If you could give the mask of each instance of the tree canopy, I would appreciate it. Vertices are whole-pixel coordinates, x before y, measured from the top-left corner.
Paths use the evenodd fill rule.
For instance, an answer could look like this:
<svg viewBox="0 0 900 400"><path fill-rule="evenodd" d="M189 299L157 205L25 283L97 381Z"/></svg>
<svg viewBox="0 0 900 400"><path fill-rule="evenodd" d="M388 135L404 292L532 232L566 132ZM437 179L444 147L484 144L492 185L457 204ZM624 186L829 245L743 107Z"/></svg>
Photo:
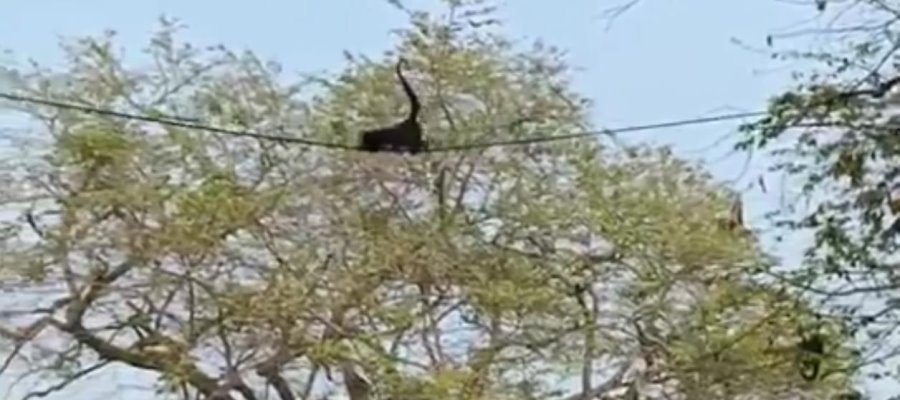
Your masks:
<svg viewBox="0 0 900 400"><path fill-rule="evenodd" d="M897 352L893 333L898 325L896 277L900 232L900 138L897 134L897 36L896 25L900 9L894 2L860 0L844 3L817 0L816 8L830 23L821 29L801 30L769 39L774 57L808 62L811 67L797 73L798 85L773 98L766 117L743 128L747 134L740 147L770 149L779 159L772 169L785 174L802 188L795 198L799 199L774 217L777 226L790 231L810 232L814 239L805 253L802 265L788 266L776 273L781 281L808 295L825 301L831 313L847 320L867 347L864 364L873 364L870 376L876 379L896 374L895 363ZM824 45L800 51L790 37L810 38L824 39Z"/></svg>
<svg viewBox="0 0 900 400"><path fill-rule="evenodd" d="M773 265L752 234L719 223L735 196L699 167L674 156L666 148L624 147L610 138L436 152L413 157L295 145L47 107L5 102L34 122L24 134L10 139L22 152L4 161L0 196L6 216L0 223L0 286L5 292L0 331L9 354L1 375L45 376L30 398L67 390L68 385L119 367L153 372L160 395L176 398L260 399L270 392L285 400L340 394L352 399L579 399L642 395L689 399L772 399L803 395L821 399L848 389L857 357L841 319L818 318L805 300L762 279ZM277 63L217 46L202 47L178 41L178 23L166 20L150 41L141 65L116 52L114 32L67 42L67 66L58 72L38 65L15 72L17 93L168 119L178 116L213 126L353 145L360 130L393 122L407 107L392 72L398 54L411 61L411 79L424 102L422 120L429 142L445 146L529 138L589 129L589 102L570 87L567 62L556 48L539 43L523 50L497 32L489 3L447 0L445 16L412 11L408 28L398 30L396 47L378 58L348 54L344 71L288 83ZM826 336L822 378L806 383L798 374L798 332L815 327Z"/></svg>

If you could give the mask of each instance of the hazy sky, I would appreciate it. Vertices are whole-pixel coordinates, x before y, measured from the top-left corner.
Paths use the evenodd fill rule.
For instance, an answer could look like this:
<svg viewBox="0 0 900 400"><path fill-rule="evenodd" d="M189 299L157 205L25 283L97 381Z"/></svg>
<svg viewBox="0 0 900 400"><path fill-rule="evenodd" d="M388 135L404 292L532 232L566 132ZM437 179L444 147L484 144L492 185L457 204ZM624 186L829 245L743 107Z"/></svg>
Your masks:
<svg viewBox="0 0 900 400"><path fill-rule="evenodd" d="M501 9L506 34L519 39L540 39L568 50L570 63L579 68L574 87L594 102L593 122L599 127L613 127L763 108L767 98L788 86L790 69L800 66L773 62L768 56L734 44L732 38L756 47L764 47L765 35L789 28L814 16L812 5L797 6L774 0L735 1L645 0L618 19L608 31L601 11L618 3L610 0L563 0L557 1L510 1ZM376 55L393 45L388 29L404 26L406 16L380 0L289 1L285 0L232 1L6 0L0 9L0 48L12 49L18 58L31 57L48 66L62 63L58 42L59 37L100 33L109 28L119 32L119 44L135 55L156 28L159 15L177 17L190 27L178 37L200 45L221 43L233 49L251 49L263 58L280 61L287 72L314 72L340 69L343 51ZM741 154L728 155L731 141L710 149L717 138L735 131L737 121L627 135L627 141L649 140L658 143L671 143L682 156L710 160L708 167L722 180L740 177L747 157ZM103 380L90 380L65 394L47 399L82 399L107 398L110 380L131 374L103 375ZM757 189L744 195L750 224L761 221L761 214L777 206L777 193L762 195ZM736 187L740 189L756 179L766 159L757 154ZM796 245L793 253L774 246L771 250L784 257L796 258ZM430 1L406 0L410 8L435 4ZM875 400L888 398L887 389L870 392ZM0 400L9 382L0 377ZM768 186L776 193L779 182L772 180Z"/></svg>

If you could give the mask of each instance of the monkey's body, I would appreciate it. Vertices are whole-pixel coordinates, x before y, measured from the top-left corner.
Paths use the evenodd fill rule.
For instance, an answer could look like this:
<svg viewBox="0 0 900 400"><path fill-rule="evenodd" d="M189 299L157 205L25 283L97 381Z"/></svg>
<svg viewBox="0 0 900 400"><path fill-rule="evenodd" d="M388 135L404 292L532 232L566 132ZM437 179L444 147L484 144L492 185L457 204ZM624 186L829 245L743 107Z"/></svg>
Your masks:
<svg viewBox="0 0 900 400"><path fill-rule="evenodd" d="M425 143L422 137L422 132L418 123L407 121L402 122L389 127L362 132L362 138L361 149L370 152L386 151L401 152L408 152L415 155L425 149Z"/></svg>
<svg viewBox="0 0 900 400"><path fill-rule="evenodd" d="M427 144L423 137L422 129L417 119L420 108L418 98L402 73L402 66L406 63L404 59L400 59L396 67L396 72L404 91L409 99L410 105L410 110L406 119L392 126L362 132L359 148L364 151L371 152L387 151L391 152L416 154L426 150Z"/></svg>
<svg viewBox="0 0 900 400"><path fill-rule="evenodd" d="M803 338L798 346L800 351L798 360L799 364L801 377L807 381L812 381L817 379L820 373L821 359L824 354L824 340L820 334L814 334L809 337Z"/></svg>

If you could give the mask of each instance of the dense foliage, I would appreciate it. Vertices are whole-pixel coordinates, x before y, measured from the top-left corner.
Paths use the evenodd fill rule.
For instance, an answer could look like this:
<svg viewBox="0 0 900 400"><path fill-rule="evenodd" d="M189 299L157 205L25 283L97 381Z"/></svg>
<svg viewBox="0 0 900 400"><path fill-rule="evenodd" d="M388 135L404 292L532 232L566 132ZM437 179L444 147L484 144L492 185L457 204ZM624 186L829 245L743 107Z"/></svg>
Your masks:
<svg viewBox="0 0 900 400"><path fill-rule="evenodd" d="M440 152L408 157L301 146L8 102L37 122L14 142L23 149L19 156L7 158L3 170L0 281L5 294L0 329L10 360L2 374L52 376L34 395L66 390L68 384L116 368L153 371L160 393L185 399L195 395L255 399L272 390L283 400L340 392L355 400L372 398L536 399L664 393L679 399L773 399L804 393L819 399L848 387L852 355L839 322L820 320L829 342L823 379L807 384L797 374L797 327L815 324L807 305L788 294L754 282L770 265L751 236L725 229L715 218L727 209L731 195L701 170L661 149L607 147L604 141L587 140ZM286 84L277 64L219 47L201 48L176 41L177 25L168 21L148 45L146 65L126 64L114 50L114 34L75 40L65 48L69 63L61 72L38 67L18 71L18 93L154 116L184 116L216 126L352 144L359 129L391 122L405 111L405 101L391 73L398 53L411 61L413 83L422 95L428 141L442 145L529 138L588 128L588 102L569 89L566 64L555 49L538 44L521 52L495 31L489 7L472 2L447 1L447 16L414 12L395 49L377 60L352 55L339 75Z"/></svg>

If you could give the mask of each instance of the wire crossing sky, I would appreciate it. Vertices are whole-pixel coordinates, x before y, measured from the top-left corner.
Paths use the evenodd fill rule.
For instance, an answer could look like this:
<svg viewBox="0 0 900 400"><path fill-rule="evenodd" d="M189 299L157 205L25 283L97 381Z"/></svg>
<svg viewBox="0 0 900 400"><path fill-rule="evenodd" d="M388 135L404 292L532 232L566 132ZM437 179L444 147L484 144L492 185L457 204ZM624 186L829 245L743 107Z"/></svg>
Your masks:
<svg viewBox="0 0 900 400"><path fill-rule="evenodd" d="M357 150L356 146L338 143L324 142L289 136L273 135L250 131L228 129L202 124L192 119L172 116L164 117L154 117L121 112L108 109L79 105L39 98L0 92L0 98L14 102L34 104L55 108L132 120L156 123L171 126L239 137L247 137L267 141L298 144L309 146L347 150ZM603 135L615 135L621 133L655 130L683 126L697 125L766 115L763 111L724 114L715 116L685 119L664 122L635 125L617 128L579 132L561 135L551 135L503 141L484 142L433 148L426 152L445 152L544 143Z"/></svg>

